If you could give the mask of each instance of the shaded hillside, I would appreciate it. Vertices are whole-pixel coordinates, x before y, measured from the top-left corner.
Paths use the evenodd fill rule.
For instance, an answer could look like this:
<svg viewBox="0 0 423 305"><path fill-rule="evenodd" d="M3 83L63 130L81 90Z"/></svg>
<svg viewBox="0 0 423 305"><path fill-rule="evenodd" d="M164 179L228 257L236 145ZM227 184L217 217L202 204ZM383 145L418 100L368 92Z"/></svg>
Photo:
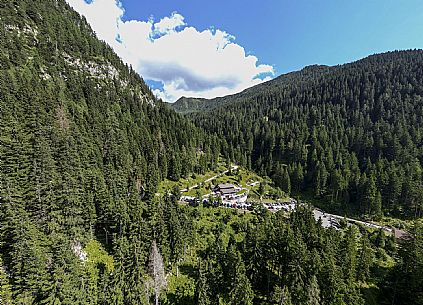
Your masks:
<svg viewBox="0 0 423 305"><path fill-rule="evenodd" d="M269 175L284 191L307 192L327 203L342 203L337 208L353 211L378 219L383 213L417 218L422 213L423 115L423 51L417 50L374 55L354 63L333 67L313 66L278 78L235 95L224 98L226 104L209 111L190 115L197 125L225 140L224 154L264 175Z"/></svg>

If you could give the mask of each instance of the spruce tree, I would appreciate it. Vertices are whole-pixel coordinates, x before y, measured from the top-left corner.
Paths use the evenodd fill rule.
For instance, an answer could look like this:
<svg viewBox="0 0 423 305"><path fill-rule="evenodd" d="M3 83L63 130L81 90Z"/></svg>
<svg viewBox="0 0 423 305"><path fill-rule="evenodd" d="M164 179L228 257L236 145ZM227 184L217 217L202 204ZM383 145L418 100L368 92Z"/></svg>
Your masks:
<svg viewBox="0 0 423 305"><path fill-rule="evenodd" d="M234 273L230 279L232 282L232 287L229 293L229 301L231 305L252 305L253 303L254 293L251 287L250 282L246 275L245 265L240 256L239 252L237 252L236 257L234 269Z"/></svg>
<svg viewBox="0 0 423 305"><path fill-rule="evenodd" d="M311 277L311 281L308 288L307 301L307 305L320 305L321 300L320 299L320 291L316 276Z"/></svg>
<svg viewBox="0 0 423 305"><path fill-rule="evenodd" d="M195 295L196 297L196 305L211 305L212 303L212 297L210 289L208 277L208 273L204 265L206 264L200 262L199 275L197 282Z"/></svg>
<svg viewBox="0 0 423 305"><path fill-rule="evenodd" d="M370 274L370 269L372 265L372 251L369 240L368 239L367 234L363 234L362 238L361 239L361 248L359 252L358 262L357 267L357 276L358 280L365 282L369 278Z"/></svg>
<svg viewBox="0 0 423 305"><path fill-rule="evenodd" d="M0 257L0 304L9 305L13 305L12 298L11 285L10 285L8 277L4 269L4 267L2 259Z"/></svg>
<svg viewBox="0 0 423 305"><path fill-rule="evenodd" d="M278 286L276 286L273 293L272 294L271 300L273 305L292 305L291 297L289 291L287 287L285 285L282 289Z"/></svg>

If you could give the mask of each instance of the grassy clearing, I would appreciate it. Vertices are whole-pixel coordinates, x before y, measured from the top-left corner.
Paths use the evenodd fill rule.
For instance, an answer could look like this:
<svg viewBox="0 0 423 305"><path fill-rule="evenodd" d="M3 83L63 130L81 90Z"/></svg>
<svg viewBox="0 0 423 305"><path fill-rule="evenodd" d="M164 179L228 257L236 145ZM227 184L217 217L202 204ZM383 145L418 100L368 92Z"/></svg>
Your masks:
<svg viewBox="0 0 423 305"><path fill-rule="evenodd" d="M167 179L166 179L159 184L158 192L160 193L164 193L168 190L170 190L175 186L179 187L181 189L185 189L199 184L212 177L220 174L226 170L227 168L223 165L219 165L216 169L215 171L211 171L207 172L204 174L193 174L185 178L182 178L178 181L174 181Z"/></svg>
<svg viewBox="0 0 423 305"><path fill-rule="evenodd" d="M164 180L159 186L159 193L162 194L176 186L180 189L190 189L189 191L181 193L182 195L195 197L196 195L204 196L211 193L211 186L223 183L229 183L237 185L249 191L249 198L254 201L274 202L277 200L285 200L290 197L280 192L278 197L278 191L274 188L270 178L263 178L253 172L241 167L222 175L228 168L223 164L220 164L216 170L208 172L202 175L193 175L189 177L181 179L178 181ZM215 176L219 176L207 182L205 181ZM243 193L246 191L244 190L239 193ZM260 185L263 185L262 191ZM196 185L198 187L191 188Z"/></svg>

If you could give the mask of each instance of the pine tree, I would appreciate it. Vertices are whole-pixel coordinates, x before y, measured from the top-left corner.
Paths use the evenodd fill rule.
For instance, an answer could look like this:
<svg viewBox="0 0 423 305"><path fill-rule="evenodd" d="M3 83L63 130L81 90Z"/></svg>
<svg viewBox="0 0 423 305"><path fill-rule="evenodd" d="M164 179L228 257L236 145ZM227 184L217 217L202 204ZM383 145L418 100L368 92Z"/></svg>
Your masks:
<svg viewBox="0 0 423 305"><path fill-rule="evenodd" d="M209 285L208 278L208 274L204 263L200 263L199 273L199 277L197 281L196 292L196 305L212 305L212 300L211 302L212 297Z"/></svg>
<svg viewBox="0 0 423 305"><path fill-rule="evenodd" d="M281 188L285 193L290 194L291 192L291 181L289 173L287 167L284 167L283 171L282 182Z"/></svg>
<svg viewBox="0 0 423 305"><path fill-rule="evenodd" d="M276 286L273 293L272 292L272 296L271 300L273 305L292 305L291 297L288 289L285 285L284 288L280 288L279 286Z"/></svg>
<svg viewBox="0 0 423 305"><path fill-rule="evenodd" d="M346 281L350 283L354 281L356 276L357 258L357 239L356 235L357 235L356 231L354 227L351 226L346 230L341 250L343 255L342 257L343 263L343 273Z"/></svg>
<svg viewBox="0 0 423 305"><path fill-rule="evenodd" d="M1 258L0 259L0 304L5 305L13 305L12 299L11 286L9 282L9 280L3 266L3 262Z"/></svg>
<svg viewBox="0 0 423 305"><path fill-rule="evenodd" d="M361 239L361 248L359 254L358 263L357 276L358 280L365 282L369 278L370 274L370 269L372 265L372 251L369 240L368 239L367 234L363 234L362 238Z"/></svg>
<svg viewBox="0 0 423 305"><path fill-rule="evenodd" d="M313 276L310 283L308 290L307 299L307 305L320 305L320 291L316 276Z"/></svg>
<svg viewBox="0 0 423 305"><path fill-rule="evenodd" d="M234 273L231 279L232 283L232 288L229 294L230 304L233 305L253 305L253 300L254 294L249 280L246 275L246 272L244 263L242 260L239 252L237 251L235 264L234 269Z"/></svg>
<svg viewBox="0 0 423 305"><path fill-rule="evenodd" d="M375 177L373 173L368 177L368 178L365 185L365 189L364 194L363 201L365 208L367 214L372 216L376 215L374 213L376 210L379 203L378 200L378 191L376 186Z"/></svg>
<svg viewBox="0 0 423 305"><path fill-rule="evenodd" d="M293 178L293 183L295 191L299 191L302 189L304 180L304 173L303 166L299 163L294 167Z"/></svg>
<svg viewBox="0 0 423 305"><path fill-rule="evenodd" d="M374 219L379 220L381 219L383 215L382 208L382 197L380 191L378 191L376 197L372 203L372 207L371 208Z"/></svg>

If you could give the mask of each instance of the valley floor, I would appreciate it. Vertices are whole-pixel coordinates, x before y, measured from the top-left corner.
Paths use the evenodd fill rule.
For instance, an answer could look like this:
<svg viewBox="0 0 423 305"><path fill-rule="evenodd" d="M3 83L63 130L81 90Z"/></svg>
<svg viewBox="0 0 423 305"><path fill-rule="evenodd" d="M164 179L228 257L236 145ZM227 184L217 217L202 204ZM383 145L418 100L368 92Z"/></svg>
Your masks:
<svg viewBox="0 0 423 305"><path fill-rule="evenodd" d="M251 172L237 165L231 165L230 169L224 169L224 166L219 167L220 172L215 172L207 173L202 176L192 180L192 184L180 190L181 196L179 202L183 204L187 203L193 205L201 203L217 207L235 209L243 211L251 211L259 206L273 212L277 212L282 210L288 213L295 211L299 203L297 199L284 195L280 198L276 198L277 191L273 188L270 181ZM316 221L320 221L321 225L326 228L333 228L337 230L343 225L358 225L377 230L382 230L389 235L393 234L398 238L406 236L407 232L389 225L385 225L373 222L351 218L339 215L335 213L328 213L318 207L312 207L313 214ZM249 196L246 202L215 201L214 203L209 202L211 196L215 195L211 189L214 183L221 183L224 182L232 182L237 184L242 190L246 190ZM181 185L181 180L176 182L166 181L166 185ZM261 183L264 190L259 191Z"/></svg>

